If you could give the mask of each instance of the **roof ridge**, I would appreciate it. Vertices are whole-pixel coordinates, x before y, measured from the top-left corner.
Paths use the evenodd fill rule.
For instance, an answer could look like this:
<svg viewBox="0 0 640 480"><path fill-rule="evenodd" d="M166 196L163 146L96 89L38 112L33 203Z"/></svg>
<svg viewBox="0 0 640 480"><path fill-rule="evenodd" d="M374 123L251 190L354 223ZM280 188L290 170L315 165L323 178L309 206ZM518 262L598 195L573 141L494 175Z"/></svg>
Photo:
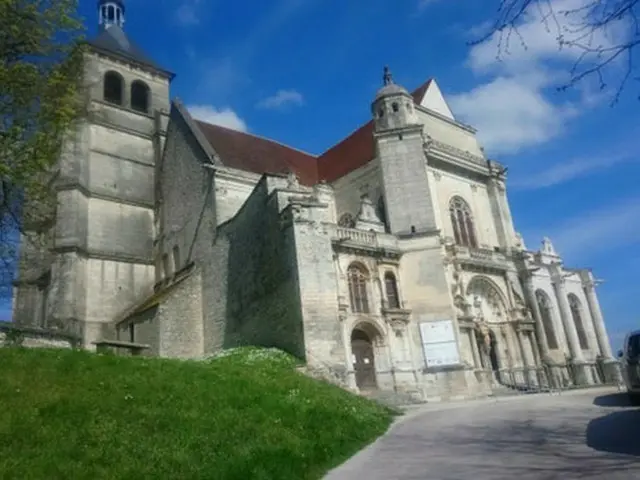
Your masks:
<svg viewBox="0 0 640 480"><path fill-rule="evenodd" d="M259 135L254 134L249 132L245 132L220 125L212 123L207 122L196 118L196 122L233 132L265 141L297 152L303 154L316 160L320 157L318 156L302 150L296 147L288 145L276 140Z"/></svg>
<svg viewBox="0 0 640 480"><path fill-rule="evenodd" d="M353 130L347 135L343 137L324 151L318 157L318 159L322 158L326 154L343 143L347 140L352 137L373 122L373 120L370 120L360 125Z"/></svg>

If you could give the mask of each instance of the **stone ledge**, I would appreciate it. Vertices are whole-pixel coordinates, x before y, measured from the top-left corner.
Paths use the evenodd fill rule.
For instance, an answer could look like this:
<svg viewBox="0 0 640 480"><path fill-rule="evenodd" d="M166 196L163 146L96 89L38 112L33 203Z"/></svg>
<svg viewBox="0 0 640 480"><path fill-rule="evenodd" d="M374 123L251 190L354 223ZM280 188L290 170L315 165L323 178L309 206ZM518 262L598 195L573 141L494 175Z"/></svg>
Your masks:
<svg viewBox="0 0 640 480"><path fill-rule="evenodd" d="M118 353L127 352L132 356L139 356L146 350L150 349L150 345L114 340L100 340L92 343L96 346L97 353L105 353L110 352L118 354Z"/></svg>
<svg viewBox="0 0 640 480"><path fill-rule="evenodd" d="M73 334L55 330L21 325L10 322L1 321L0 324L0 333L6 334L10 332L15 332L24 337L30 337L51 340L62 340L74 343L79 341L80 337Z"/></svg>

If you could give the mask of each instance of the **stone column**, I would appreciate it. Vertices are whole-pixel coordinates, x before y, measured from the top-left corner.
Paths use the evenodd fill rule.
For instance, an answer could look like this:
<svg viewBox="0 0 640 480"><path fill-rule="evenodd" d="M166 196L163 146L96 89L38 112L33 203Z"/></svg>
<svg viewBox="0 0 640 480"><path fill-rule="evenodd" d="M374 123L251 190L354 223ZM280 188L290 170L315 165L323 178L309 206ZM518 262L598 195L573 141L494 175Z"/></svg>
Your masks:
<svg viewBox="0 0 640 480"><path fill-rule="evenodd" d="M534 366L530 365L526 345L529 338L526 331L525 331L517 327L516 332L517 342L521 353L524 371L524 377L529 386L536 383L535 374L535 358L533 360L534 362ZM535 351L531 353L535 356Z"/></svg>
<svg viewBox="0 0 640 480"><path fill-rule="evenodd" d="M538 341L536 337L536 333L535 331L531 331L528 336L528 340L530 343L532 351L533 356L534 364L536 368L540 367L542 364L539 354L536 347L538 345Z"/></svg>
<svg viewBox="0 0 640 480"><path fill-rule="evenodd" d="M543 364L548 363L549 353L548 340L547 340L542 317L536 297L532 281L531 274L527 273L524 279L524 289L534 317L538 343L537 344L540 350L540 355Z"/></svg>
<svg viewBox="0 0 640 480"><path fill-rule="evenodd" d="M588 374L582 350L580 346L579 340L575 323L573 318L568 300L565 283L566 279L557 275L552 281L554 286L557 300L560 310L561 317L568 342L569 349L575 374L574 381L578 384L588 384L590 375Z"/></svg>
<svg viewBox="0 0 640 480"><path fill-rule="evenodd" d="M471 343L472 355L475 369L482 369L483 367L477 342L475 330L473 329L468 329L468 335Z"/></svg>
<svg viewBox="0 0 640 480"><path fill-rule="evenodd" d="M603 356L603 365L605 380L608 383L617 383L621 380L618 368L617 361L613 356L606 328L600 306L595 289L595 283L590 277L584 284L584 290L601 355Z"/></svg>
<svg viewBox="0 0 640 480"><path fill-rule="evenodd" d="M598 299L595 290L595 282L591 281L584 285L584 289L597 339L601 354L606 359L613 357L607 333Z"/></svg>

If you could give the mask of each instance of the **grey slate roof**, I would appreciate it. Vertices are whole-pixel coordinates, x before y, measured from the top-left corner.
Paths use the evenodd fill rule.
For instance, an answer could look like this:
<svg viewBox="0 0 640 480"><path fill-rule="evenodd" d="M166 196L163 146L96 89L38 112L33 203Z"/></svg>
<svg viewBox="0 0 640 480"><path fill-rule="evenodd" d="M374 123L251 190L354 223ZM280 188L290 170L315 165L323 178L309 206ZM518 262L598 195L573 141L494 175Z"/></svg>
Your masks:
<svg viewBox="0 0 640 480"><path fill-rule="evenodd" d="M89 45L105 53L109 53L122 58L151 68L157 71L163 72L173 78L174 74L159 66L146 55L135 43L131 42L120 26L113 25L108 28L104 29L93 39L88 41Z"/></svg>

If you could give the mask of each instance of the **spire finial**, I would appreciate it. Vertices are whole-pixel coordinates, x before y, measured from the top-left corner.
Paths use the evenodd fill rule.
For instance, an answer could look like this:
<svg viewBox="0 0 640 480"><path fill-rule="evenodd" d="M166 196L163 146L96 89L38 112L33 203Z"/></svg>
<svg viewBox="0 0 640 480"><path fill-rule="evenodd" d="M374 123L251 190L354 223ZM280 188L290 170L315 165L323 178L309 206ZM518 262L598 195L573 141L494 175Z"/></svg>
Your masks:
<svg viewBox="0 0 640 480"><path fill-rule="evenodd" d="M392 77L392 75L388 66L384 66L383 75L383 83L385 86L394 83Z"/></svg>
<svg viewBox="0 0 640 480"><path fill-rule="evenodd" d="M125 7L124 0L98 0L99 26L104 29L116 25L123 29L125 21Z"/></svg>

